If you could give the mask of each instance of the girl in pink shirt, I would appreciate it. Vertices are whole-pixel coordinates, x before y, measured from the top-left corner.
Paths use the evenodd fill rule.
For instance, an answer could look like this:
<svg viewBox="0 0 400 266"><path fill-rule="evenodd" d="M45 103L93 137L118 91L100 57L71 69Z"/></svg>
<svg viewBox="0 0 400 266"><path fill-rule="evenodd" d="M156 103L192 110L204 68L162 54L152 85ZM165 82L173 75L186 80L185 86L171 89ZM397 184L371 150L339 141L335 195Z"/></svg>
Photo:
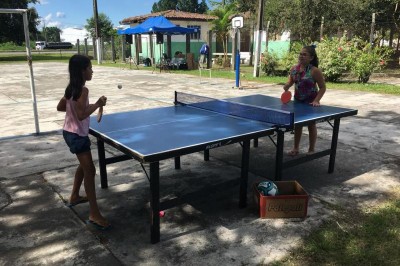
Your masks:
<svg viewBox="0 0 400 266"><path fill-rule="evenodd" d="M86 81L91 81L93 72L90 60L87 56L79 55L73 55L69 61L69 69L70 79L64 95L57 105L57 110L66 112L63 130L63 136L71 152L76 154L79 164L76 170L69 206L74 206L77 204L89 201L90 210L88 223L95 225L98 229L107 229L110 225L108 221L101 215L97 204L95 186L95 169L90 148L90 141L88 135L89 129L90 115L98 108L105 105L107 98L102 95L95 104L89 104L89 90L85 85ZM83 181L87 198L79 195L79 191Z"/></svg>

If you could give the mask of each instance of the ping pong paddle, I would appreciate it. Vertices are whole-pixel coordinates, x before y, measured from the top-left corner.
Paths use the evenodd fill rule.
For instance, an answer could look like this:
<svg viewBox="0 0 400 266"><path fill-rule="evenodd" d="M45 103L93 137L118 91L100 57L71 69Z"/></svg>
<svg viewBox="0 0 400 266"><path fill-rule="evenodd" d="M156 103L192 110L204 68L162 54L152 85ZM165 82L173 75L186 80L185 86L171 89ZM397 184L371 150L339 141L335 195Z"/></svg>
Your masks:
<svg viewBox="0 0 400 266"><path fill-rule="evenodd" d="M284 91L281 96L281 102L284 104L288 103L291 99L292 98L292 94L291 91L287 90L289 91Z"/></svg>
<svg viewBox="0 0 400 266"><path fill-rule="evenodd" d="M97 114L97 121L99 124L102 118L103 112L103 106L100 106Z"/></svg>

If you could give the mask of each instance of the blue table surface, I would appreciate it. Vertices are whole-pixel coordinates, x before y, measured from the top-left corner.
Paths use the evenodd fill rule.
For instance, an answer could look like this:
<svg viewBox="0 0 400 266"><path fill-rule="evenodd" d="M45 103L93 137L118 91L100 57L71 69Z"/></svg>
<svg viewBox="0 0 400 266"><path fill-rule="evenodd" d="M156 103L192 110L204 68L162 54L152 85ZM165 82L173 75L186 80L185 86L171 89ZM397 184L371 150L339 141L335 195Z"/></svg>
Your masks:
<svg viewBox="0 0 400 266"><path fill-rule="evenodd" d="M328 117L333 115L340 116L340 115L355 111L357 110L352 109L322 105L318 107L314 107L309 104L305 103L298 102L293 100L286 104L282 104L281 100L278 98L262 95L257 94L248 96L233 98L229 98L229 101L252 105L257 106L266 107L274 109L287 111L294 112L295 124L300 122L317 120L321 118Z"/></svg>
<svg viewBox="0 0 400 266"><path fill-rule="evenodd" d="M118 113L104 115L102 121L98 123L95 116L91 116L90 128L100 134L106 137L116 143L132 150L142 155L146 156L201 144L215 142L238 136L244 136L252 133L261 132L273 132L274 129L271 124L229 116L195 108L184 106L172 106L170 107L165 107ZM317 119L324 116L329 116L352 110L343 108L326 106L314 107L304 104L291 102L285 105L281 104L280 99L261 95L252 95L248 96L228 99L231 101L253 105L295 112L295 122Z"/></svg>
<svg viewBox="0 0 400 266"><path fill-rule="evenodd" d="M208 111L184 106L172 106L166 107L105 115L100 123L96 122L96 117L92 116L90 123L90 128L105 136L113 141L137 152L142 155L149 155L197 145L204 143L208 143L257 132L273 132L272 124L223 115Z"/></svg>

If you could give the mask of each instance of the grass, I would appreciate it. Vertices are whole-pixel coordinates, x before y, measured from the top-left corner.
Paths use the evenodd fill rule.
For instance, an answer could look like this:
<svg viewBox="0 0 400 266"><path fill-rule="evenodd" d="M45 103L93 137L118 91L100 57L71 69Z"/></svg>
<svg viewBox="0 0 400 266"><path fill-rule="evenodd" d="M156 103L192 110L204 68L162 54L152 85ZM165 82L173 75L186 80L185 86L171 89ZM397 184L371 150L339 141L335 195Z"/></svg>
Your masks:
<svg viewBox="0 0 400 266"><path fill-rule="evenodd" d="M271 264L276 266L285 265L394 265L400 265L400 187L396 187L392 192L388 200L375 207L367 209L360 210L352 208L342 208L336 207L336 215L304 240L300 248L293 250L290 255L278 262Z"/></svg>
<svg viewBox="0 0 400 266"><path fill-rule="evenodd" d="M49 61L68 62L69 58L73 55L69 53L56 53L36 52L31 54L33 62L38 61ZM26 62L28 57L24 54L20 54L16 55L11 53L6 53L4 54L0 54L0 64L14 63L19 62Z"/></svg>
<svg viewBox="0 0 400 266"><path fill-rule="evenodd" d="M327 89L336 89L354 91L363 91L383 94L400 95L400 86L382 83L371 83L361 84L355 81L337 82L338 83L327 82ZM242 84L248 82L252 82L274 84L278 84L282 85L287 81L287 77L283 76L267 76L264 74L260 73L260 77L253 77L253 67L249 66L241 66L241 78ZM33 61L56 61L67 62L72 54L70 53L53 53L39 52L41 53L34 52L32 56ZM26 55L0 54L0 64L5 63L26 62ZM229 69L213 69L212 74L213 78L225 78L234 80L236 75L234 71ZM199 71L197 70L172 70L171 73L192 75L199 76ZM112 67L122 67L126 68L129 66L120 62L114 63L110 61L106 61L101 65ZM152 70L152 67L147 67L139 66L139 70ZM392 73L396 70L388 69L387 72ZM132 65L132 70L136 70L136 67ZM93 60L93 65L97 64L97 62Z"/></svg>
<svg viewBox="0 0 400 266"><path fill-rule="evenodd" d="M400 95L400 86L382 83L370 83L362 84L355 81L344 81L335 83L329 82L326 83L328 89L336 89L352 91L360 91L378 93L383 94ZM253 67L245 66L241 66L241 78L242 83L251 82L274 84L284 85L287 81L287 76L267 76L264 74L260 74L260 77L253 77ZM212 73L212 77L217 78L225 78L234 80L236 75L234 71L229 69L213 69ZM192 75L199 76L199 72L196 68L196 70L171 70L171 73ZM117 67L129 67L125 64L108 62L103 64L104 66ZM152 70L152 67L147 67L139 66L139 70ZM132 70L136 70L136 66L132 65ZM392 70L388 70L388 72L392 73ZM159 72L159 69L155 70Z"/></svg>

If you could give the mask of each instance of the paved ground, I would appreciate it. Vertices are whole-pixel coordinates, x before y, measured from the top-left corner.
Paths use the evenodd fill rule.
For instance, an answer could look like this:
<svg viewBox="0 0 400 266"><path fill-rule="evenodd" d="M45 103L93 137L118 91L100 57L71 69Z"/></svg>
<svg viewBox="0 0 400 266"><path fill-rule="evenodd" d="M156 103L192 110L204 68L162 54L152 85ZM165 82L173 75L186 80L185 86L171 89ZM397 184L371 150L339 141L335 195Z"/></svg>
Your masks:
<svg viewBox="0 0 400 266"><path fill-rule="evenodd" d="M357 208L372 206L394 187L400 185L400 108L400 97L375 94L328 90L323 99L323 104L359 109L359 116L342 119L335 172L327 175L328 159L324 158L283 171L285 180L297 179L311 195L307 219L259 219L249 186L249 207L238 209L238 186L228 186L218 193L210 193L204 189L207 185L236 179L240 174L240 145L232 145L211 151L211 160L205 163L200 153L182 157L182 170L175 170L171 159L161 162L161 196L163 200L172 200L190 192L201 191L199 195L167 210L166 216L161 219L161 242L155 245L149 244L149 183L140 165L133 160L108 166L110 186L106 191L98 187L97 192L101 209L113 225L113 230L101 233L85 225L88 213L88 204L82 204L71 209L64 206L64 201L69 197L76 160L68 151L58 130L62 127L63 113L57 113L55 107L67 83L67 65L59 63L34 63L34 70L41 132L54 132L37 136L28 135L35 132L27 66L23 64L0 65L0 168L0 265L24 265L28 264L87 265L244 265L266 264L287 254L290 249L300 245L303 237L332 215L330 203ZM198 77L160 73L94 66L94 78L88 85L92 102L103 94L109 98L105 113L172 105L174 90L183 91L218 98L234 97L255 94L279 96L282 90L280 85L258 84L243 82L244 90L233 90L234 81L219 79L203 79L201 84ZM273 176L273 147L268 139L261 139L259 148L251 148L250 183ZM318 148L329 147L331 130L329 124L319 124ZM286 139L286 150L292 145L292 135ZM93 154L97 164L97 150L93 144ZM306 150L307 142L305 135L302 148ZM108 154L116 154L115 150L108 148ZM123 84L120 91L116 84ZM388 81L395 84L398 79Z"/></svg>

